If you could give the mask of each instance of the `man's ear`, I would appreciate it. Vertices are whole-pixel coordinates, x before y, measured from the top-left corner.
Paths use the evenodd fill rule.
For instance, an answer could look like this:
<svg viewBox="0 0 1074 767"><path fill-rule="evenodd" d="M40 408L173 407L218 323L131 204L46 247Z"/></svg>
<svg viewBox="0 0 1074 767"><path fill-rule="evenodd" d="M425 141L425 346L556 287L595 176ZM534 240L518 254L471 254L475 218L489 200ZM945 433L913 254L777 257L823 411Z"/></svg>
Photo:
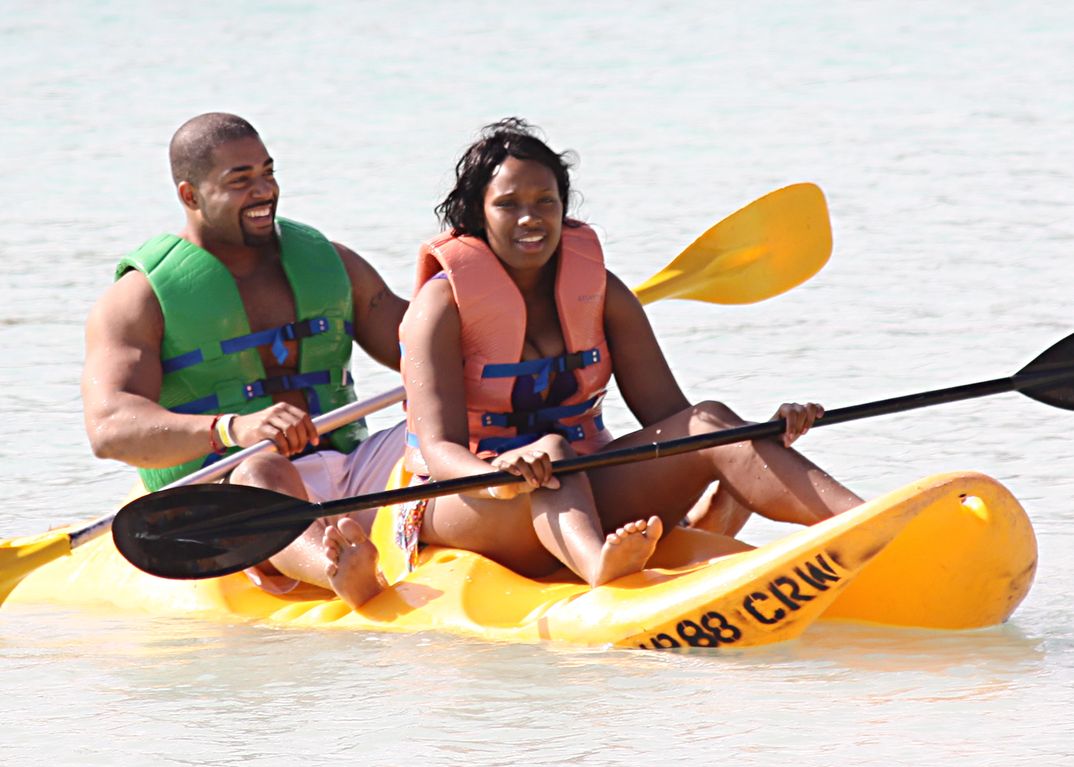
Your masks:
<svg viewBox="0 0 1074 767"><path fill-rule="evenodd" d="M188 181L184 180L177 185L177 194L182 204L189 210L197 210L199 205L195 186Z"/></svg>

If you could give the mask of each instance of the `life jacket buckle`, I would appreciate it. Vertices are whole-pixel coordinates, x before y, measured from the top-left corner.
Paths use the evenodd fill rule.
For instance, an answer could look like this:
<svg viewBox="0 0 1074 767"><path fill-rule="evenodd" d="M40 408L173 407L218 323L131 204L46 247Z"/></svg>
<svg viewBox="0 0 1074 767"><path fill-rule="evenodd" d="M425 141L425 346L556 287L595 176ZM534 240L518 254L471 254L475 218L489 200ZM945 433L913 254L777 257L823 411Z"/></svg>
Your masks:
<svg viewBox="0 0 1074 767"><path fill-rule="evenodd" d="M561 357L558 367L560 372L567 371L571 371L589 366L600 361L600 353L598 349L590 349L588 350L566 354Z"/></svg>

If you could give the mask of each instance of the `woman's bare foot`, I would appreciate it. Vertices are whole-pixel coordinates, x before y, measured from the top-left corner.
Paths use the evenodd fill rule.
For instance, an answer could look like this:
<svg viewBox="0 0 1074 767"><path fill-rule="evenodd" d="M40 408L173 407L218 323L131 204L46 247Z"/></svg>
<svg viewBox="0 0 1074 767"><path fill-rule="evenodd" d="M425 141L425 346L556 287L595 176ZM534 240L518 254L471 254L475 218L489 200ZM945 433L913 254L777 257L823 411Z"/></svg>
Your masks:
<svg viewBox="0 0 1074 767"><path fill-rule="evenodd" d="M658 516L652 516L647 520L640 520L626 524L607 536L602 548L596 574L591 585L598 586L629 574L640 571L654 552L658 541L663 531L662 523Z"/></svg>
<svg viewBox="0 0 1074 767"><path fill-rule="evenodd" d="M376 548L368 539L361 527L355 520L346 517L326 526L323 542L327 563L325 573L333 589L341 599L354 610L384 589L387 585L377 566L379 557Z"/></svg>

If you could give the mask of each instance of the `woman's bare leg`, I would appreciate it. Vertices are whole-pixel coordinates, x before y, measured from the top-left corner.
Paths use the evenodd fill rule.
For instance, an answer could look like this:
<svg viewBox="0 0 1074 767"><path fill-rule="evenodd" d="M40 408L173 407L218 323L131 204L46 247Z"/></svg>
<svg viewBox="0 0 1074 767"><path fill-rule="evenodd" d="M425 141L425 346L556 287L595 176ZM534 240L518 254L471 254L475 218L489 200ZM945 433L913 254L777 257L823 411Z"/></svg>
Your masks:
<svg viewBox="0 0 1074 767"><path fill-rule="evenodd" d="M711 482L716 480L738 505L774 520L809 525L859 505L863 500L792 448L786 448L775 438L716 447L633 464L598 469L587 473L606 530L646 514L658 514L666 525L677 524L698 500ZM706 433L747 424L721 402L703 402L654 425L614 441L606 450Z"/></svg>
<svg viewBox="0 0 1074 767"><path fill-rule="evenodd" d="M591 585L598 585L641 569L652 553L663 529L660 519L652 515L643 515L611 527L606 535L603 531L588 481L584 474L561 476L559 489L542 488L505 501L461 496L451 496L433 500L427 508L421 538L427 542L474 550L530 577L548 574L562 563ZM561 437L547 435L532 446L547 453L553 461L573 456L573 452Z"/></svg>

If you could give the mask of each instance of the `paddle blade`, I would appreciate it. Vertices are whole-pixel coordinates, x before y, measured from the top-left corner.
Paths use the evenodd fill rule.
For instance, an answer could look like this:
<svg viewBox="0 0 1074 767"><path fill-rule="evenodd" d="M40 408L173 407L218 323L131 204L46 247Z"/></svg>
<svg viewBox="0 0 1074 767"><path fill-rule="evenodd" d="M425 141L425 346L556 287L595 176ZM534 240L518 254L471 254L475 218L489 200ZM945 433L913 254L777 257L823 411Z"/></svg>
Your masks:
<svg viewBox="0 0 1074 767"><path fill-rule="evenodd" d="M1046 350L1018 372L1013 378L1016 389L1026 396L1049 405L1074 411L1074 334L1066 337ZM1048 376L1051 381L1038 385L1033 385L1032 380Z"/></svg>
<svg viewBox="0 0 1074 767"><path fill-rule="evenodd" d="M643 304L666 298L690 299L720 304L740 304L753 303L778 295L806 281L820 270L831 256L832 240L828 210L823 193L815 184L800 183L777 190L753 202L709 229L662 270L633 290Z"/></svg>
<svg viewBox="0 0 1074 767"><path fill-rule="evenodd" d="M204 484L162 490L142 497L123 507L116 515L112 529L116 546L123 556L138 568L157 576L176 579L206 578L234 573L261 562L282 550L309 526L309 520L295 522L277 529L242 532L242 525L231 525L226 533L204 532L217 520L240 518L245 514L263 519L281 511L309 505L293 497L258 488L235 485Z"/></svg>
<svg viewBox="0 0 1074 767"><path fill-rule="evenodd" d="M14 539L0 542L0 605L4 602L14 588L29 574L38 568L62 556L71 554L70 535L64 530L55 530L41 535Z"/></svg>

